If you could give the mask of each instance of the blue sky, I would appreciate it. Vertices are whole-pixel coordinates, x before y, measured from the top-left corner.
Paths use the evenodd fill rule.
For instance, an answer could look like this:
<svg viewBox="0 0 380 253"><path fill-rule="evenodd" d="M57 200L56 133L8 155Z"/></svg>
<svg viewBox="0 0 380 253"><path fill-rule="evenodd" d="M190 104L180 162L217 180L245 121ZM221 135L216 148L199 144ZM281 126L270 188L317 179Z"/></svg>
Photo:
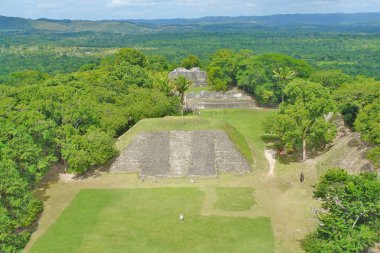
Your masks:
<svg viewBox="0 0 380 253"><path fill-rule="evenodd" d="M179 1L175 0L0 0L0 15L31 18L76 19L88 19L92 20L107 19L131 19L142 18L146 19L163 18L190 18L208 16L236 16L265 15L291 13L331 13L340 12L344 13L363 12L380 12L380 0L252 0L248 1L240 0L183 0Z"/></svg>

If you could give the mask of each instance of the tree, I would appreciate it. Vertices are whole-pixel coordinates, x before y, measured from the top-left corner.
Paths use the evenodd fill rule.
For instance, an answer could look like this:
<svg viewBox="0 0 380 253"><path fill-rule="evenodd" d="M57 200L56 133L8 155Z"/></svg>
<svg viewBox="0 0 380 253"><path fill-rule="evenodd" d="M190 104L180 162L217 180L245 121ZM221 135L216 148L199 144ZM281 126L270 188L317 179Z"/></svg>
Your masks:
<svg viewBox="0 0 380 253"><path fill-rule="evenodd" d="M326 87L331 89L335 89L341 86L342 84L351 82L353 78L339 70L323 70L315 72L310 76L310 80L314 82L319 83Z"/></svg>
<svg viewBox="0 0 380 253"><path fill-rule="evenodd" d="M250 94L254 95L259 103L263 105L275 105L284 99L284 89L287 83L297 75L299 78L308 78L312 69L305 61L295 59L289 56L278 54L265 54L263 55L251 55L247 57L238 56L238 65L236 69L236 79L239 87L241 87Z"/></svg>
<svg viewBox="0 0 380 253"><path fill-rule="evenodd" d="M115 70L112 74L113 76L119 80L122 80L125 85L128 86L135 85L139 87L151 87L152 83L152 81L150 77L144 68L139 66L140 65L134 65L124 62L123 62L116 66Z"/></svg>
<svg viewBox="0 0 380 253"><path fill-rule="evenodd" d="M116 65L118 65L122 63L123 62L133 65L137 65L141 67L144 67L146 63L146 59L144 54L140 51L135 49L129 48L122 48L124 49L120 49L115 55Z"/></svg>
<svg viewBox="0 0 380 253"><path fill-rule="evenodd" d="M368 105L363 108L358 115L354 124L355 130L360 131L362 134L363 139L371 143L376 144L380 144L380 97Z"/></svg>
<svg viewBox="0 0 380 253"><path fill-rule="evenodd" d="M358 115L354 124L354 128L362 133L362 138L366 141L377 146L374 147L368 152L367 157L370 161L371 160L375 167L380 167L380 146L379 148L380 142L380 97L368 105L363 108Z"/></svg>
<svg viewBox="0 0 380 253"><path fill-rule="evenodd" d="M288 82L292 80L296 76L296 72L292 70L288 67L280 67L277 69L273 70L273 77L278 80L279 87L281 91L281 101L284 102L284 90Z"/></svg>
<svg viewBox="0 0 380 253"><path fill-rule="evenodd" d="M302 160L306 160L308 147L313 147L317 149L323 148L325 144L332 140L335 135L335 129L333 124L325 120L324 116L333 110L333 102L329 90L319 84L300 79L293 80L286 88L285 93L289 99L286 102L281 104L279 114L285 116L276 116L272 120L273 128L267 127L267 132L278 137L284 145L295 147L298 143L302 145ZM292 122L292 127L284 127L284 120Z"/></svg>
<svg viewBox="0 0 380 253"><path fill-rule="evenodd" d="M73 173L77 174L81 174L85 172L93 166L98 165L102 165L108 161L116 152L113 146L114 143L111 137L107 134L99 129L95 128L90 128L85 135L73 135L69 137L62 149L62 154L65 160L68 162L69 166L68 170Z"/></svg>
<svg viewBox="0 0 380 253"><path fill-rule="evenodd" d="M180 75L179 77L172 80L171 82L175 91L178 92L181 99L181 101L182 105L185 105L185 93L193 84L194 83L190 80L185 78L184 76Z"/></svg>
<svg viewBox="0 0 380 253"><path fill-rule="evenodd" d="M352 82L344 83L337 89L333 91L334 100L338 106L338 110L342 113L345 123L350 127L352 127L360 110L378 98L380 98L380 82L370 78L360 76L355 78Z"/></svg>
<svg viewBox="0 0 380 253"><path fill-rule="evenodd" d="M199 67L200 65L200 61L198 57L194 55L189 54L188 56L181 61L181 66L187 69L190 69L194 67Z"/></svg>
<svg viewBox="0 0 380 253"><path fill-rule="evenodd" d="M211 60L208 66L208 80L209 84L215 87L219 90L226 90L230 86L237 85L236 76L237 64L238 62L237 57L237 53L227 49L219 50L212 55Z"/></svg>
<svg viewBox="0 0 380 253"><path fill-rule="evenodd" d="M264 124L264 128L266 132L275 135L277 139L274 144L278 155L284 149L285 153L293 151L294 145L297 141L297 139L300 135L293 119L289 115L283 114L277 114L274 116L269 118Z"/></svg>
<svg viewBox="0 0 380 253"><path fill-rule="evenodd" d="M323 210L317 213L316 217L318 221L318 225L316 231L310 234L303 240L302 245L306 252L315 253L355 253L360 252L372 246L380 240L380 236L379 232L380 228L380 181L377 173L364 173L357 175L351 175L346 171L342 169L329 169L320 179L314 188L314 198L322 201L322 206Z"/></svg>

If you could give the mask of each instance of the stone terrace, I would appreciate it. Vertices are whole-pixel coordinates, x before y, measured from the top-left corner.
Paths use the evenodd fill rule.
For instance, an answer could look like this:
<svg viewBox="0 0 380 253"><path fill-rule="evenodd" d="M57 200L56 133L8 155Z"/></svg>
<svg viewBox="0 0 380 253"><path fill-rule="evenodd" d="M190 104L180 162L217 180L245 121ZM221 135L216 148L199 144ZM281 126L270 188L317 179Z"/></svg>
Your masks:
<svg viewBox="0 0 380 253"><path fill-rule="evenodd" d="M112 173L137 172L142 177L184 177L189 176L212 177L216 177L219 172L242 174L250 171L250 166L226 134L222 131L163 131L161 132L147 132L141 133L135 137L131 144L122 152L112 165L110 171Z"/></svg>

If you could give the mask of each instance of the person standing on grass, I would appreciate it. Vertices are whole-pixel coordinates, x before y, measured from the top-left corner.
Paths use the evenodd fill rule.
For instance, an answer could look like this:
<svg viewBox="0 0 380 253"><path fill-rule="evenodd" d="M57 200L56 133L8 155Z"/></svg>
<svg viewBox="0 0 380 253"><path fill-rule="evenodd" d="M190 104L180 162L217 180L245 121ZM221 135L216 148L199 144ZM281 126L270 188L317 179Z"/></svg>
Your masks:
<svg viewBox="0 0 380 253"><path fill-rule="evenodd" d="M184 217L183 213L180 213L179 218L180 222L183 222L184 221Z"/></svg>

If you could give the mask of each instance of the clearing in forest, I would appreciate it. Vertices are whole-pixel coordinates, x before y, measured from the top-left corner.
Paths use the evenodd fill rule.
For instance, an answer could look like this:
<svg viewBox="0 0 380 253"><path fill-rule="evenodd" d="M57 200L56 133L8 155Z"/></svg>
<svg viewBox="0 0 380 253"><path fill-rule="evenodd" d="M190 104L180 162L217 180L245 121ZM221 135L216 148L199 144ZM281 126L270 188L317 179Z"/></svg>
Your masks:
<svg viewBox="0 0 380 253"><path fill-rule="evenodd" d="M307 162L302 164L289 161L276 163L276 171L272 177L268 177L269 166L264 154L268 147L262 126L267 117L276 111L262 109L252 110L231 109L227 110L210 110L202 111L200 116L170 117L143 120L118 139L117 148L122 152L141 132L166 131L222 130L226 133L237 149L253 168L250 173L239 175L222 173L215 178L199 178L194 181L187 178L171 178L141 180L137 173L114 173L102 172L88 178L66 182L60 181L50 184L40 194L45 201L44 211L39 221L38 229L33 235L25 251L42 253L59 252L261 252L303 252L300 246L300 240L314 228L315 222L311 209L320 205L312 197L313 185L316 179L315 164ZM305 183L299 183L299 174L302 170L305 176ZM182 211L185 216L185 223L179 223L179 215Z"/></svg>
<svg viewBox="0 0 380 253"><path fill-rule="evenodd" d="M253 218L245 217L204 216L200 214L205 195L197 188L188 188L166 188L144 189L114 190L84 190L79 193L57 221L33 247L30 252L40 253L51 252L59 253L76 252L80 253L115 252L249 252L266 253L273 252L274 246L274 240L271 229L270 218L258 217ZM179 213L184 213L184 222L179 221Z"/></svg>

